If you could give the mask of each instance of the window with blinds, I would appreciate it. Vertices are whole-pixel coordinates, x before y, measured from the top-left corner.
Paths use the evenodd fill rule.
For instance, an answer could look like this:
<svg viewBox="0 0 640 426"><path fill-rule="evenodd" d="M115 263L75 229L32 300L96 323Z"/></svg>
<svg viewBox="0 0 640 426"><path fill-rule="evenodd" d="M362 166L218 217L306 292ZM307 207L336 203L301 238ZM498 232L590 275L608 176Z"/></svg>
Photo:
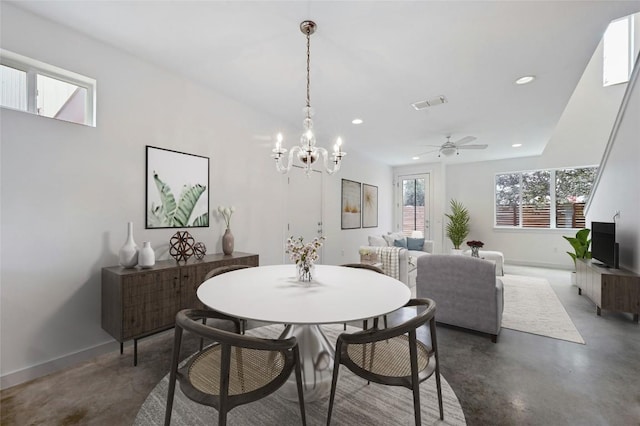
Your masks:
<svg viewBox="0 0 640 426"><path fill-rule="evenodd" d="M560 228L574 228L579 229L585 227L584 208L597 173L597 167L583 167L579 168L539 170L495 174L495 226L500 227L553 229Z"/></svg>

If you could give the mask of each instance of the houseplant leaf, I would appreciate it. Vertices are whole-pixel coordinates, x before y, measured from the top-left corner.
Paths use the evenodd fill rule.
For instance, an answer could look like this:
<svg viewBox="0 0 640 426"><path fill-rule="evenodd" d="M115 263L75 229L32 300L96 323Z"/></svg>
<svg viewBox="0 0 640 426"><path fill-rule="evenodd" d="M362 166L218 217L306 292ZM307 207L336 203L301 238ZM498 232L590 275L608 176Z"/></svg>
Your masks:
<svg viewBox="0 0 640 426"><path fill-rule="evenodd" d="M197 183L195 186L185 188L182 193L176 209L172 219L173 225L186 226L199 198L203 194L206 189L206 187Z"/></svg>
<svg viewBox="0 0 640 426"><path fill-rule="evenodd" d="M161 200L161 206L164 212L166 224L169 225L176 209L176 203L170 187L166 184L159 178L157 173L154 173L154 181L158 190Z"/></svg>
<svg viewBox="0 0 640 426"><path fill-rule="evenodd" d="M446 226L447 236L451 241L455 249L459 249L461 245L469 233L469 221L470 219L468 211L463 205L462 203L454 199L450 200L451 214L444 214L450 220Z"/></svg>

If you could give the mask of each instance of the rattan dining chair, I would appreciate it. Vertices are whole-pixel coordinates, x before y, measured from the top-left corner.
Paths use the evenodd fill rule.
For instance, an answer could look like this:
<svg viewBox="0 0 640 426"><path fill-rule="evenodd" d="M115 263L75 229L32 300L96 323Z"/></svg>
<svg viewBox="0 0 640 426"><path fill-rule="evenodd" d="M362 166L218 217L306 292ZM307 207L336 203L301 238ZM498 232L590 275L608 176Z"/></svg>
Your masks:
<svg viewBox="0 0 640 426"><path fill-rule="evenodd" d="M340 266L346 267L364 269L370 270L384 275L384 271L380 268L373 265L360 263L350 263L348 264L344 264ZM368 329L368 320L365 319L363 322L363 329ZM385 328L386 328L388 324L386 315L384 315L383 320ZM346 323L344 323L344 329L346 332Z"/></svg>
<svg viewBox="0 0 640 426"><path fill-rule="evenodd" d="M436 305L432 299L411 299L404 307L417 307L417 315L393 328L377 329L377 318L374 322L374 328L350 334L342 333L337 339L333 374L327 421L327 426L330 424L340 364L344 365L355 374L369 381L385 385L402 386L412 390L413 396L415 422L416 426L421 424L420 390L419 385L435 373L440 419L444 420L435 320ZM428 323L429 344L416 339L417 329Z"/></svg>
<svg viewBox="0 0 640 426"><path fill-rule="evenodd" d="M165 426L170 426L176 381L180 381L180 387L185 396L198 403L214 407L218 412L218 425L226 425L228 412L235 407L258 400L276 391L286 382L294 370L296 379L302 424L306 426L306 420L298 345L295 337L277 340L256 338L222 330L200 323L201 318L226 319L234 323L239 332L239 321L214 311L198 310L181 310L176 317L175 336L165 415ZM216 343L193 355L183 367L179 367L183 330L215 341Z"/></svg>
<svg viewBox="0 0 640 426"><path fill-rule="evenodd" d="M229 272L237 270L249 268L251 266L245 265L226 265L228 266L223 266L215 268L208 272L204 277L203 282L213 277ZM245 334L247 324L246 320L242 319L240 320L241 328L241 334ZM202 349L202 339L201 341L201 345L200 349Z"/></svg>

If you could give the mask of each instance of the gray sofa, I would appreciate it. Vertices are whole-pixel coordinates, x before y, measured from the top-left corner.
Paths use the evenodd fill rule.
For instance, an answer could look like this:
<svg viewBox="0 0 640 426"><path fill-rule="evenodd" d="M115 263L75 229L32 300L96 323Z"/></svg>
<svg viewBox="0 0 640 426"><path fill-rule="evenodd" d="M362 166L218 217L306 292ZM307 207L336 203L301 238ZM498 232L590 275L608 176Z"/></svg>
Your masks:
<svg viewBox="0 0 640 426"><path fill-rule="evenodd" d="M495 276L495 263L476 258L458 255L431 255L418 258L417 263L416 294L418 298L424 297L433 299L436 303L436 321L442 323L490 334L493 342L497 342L497 337L500 332L503 309L503 282Z"/></svg>

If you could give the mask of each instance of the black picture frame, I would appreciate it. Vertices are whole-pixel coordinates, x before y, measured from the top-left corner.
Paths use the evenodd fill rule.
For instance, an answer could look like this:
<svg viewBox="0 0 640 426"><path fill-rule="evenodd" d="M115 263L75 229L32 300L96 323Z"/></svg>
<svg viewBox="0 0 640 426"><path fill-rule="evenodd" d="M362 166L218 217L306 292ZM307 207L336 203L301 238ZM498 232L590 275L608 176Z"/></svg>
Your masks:
<svg viewBox="0 0 640 426"><path fill-rule="evenodd" d="M341 230L352 229L357 229L361 228L361 212L362 208L361 199L361 189L362 183L346 179L342 179L341 186Z"/></svg>
<svg viewBox="0 0 640 426"><path fill-rule="evenodd" d="M162 148L146 145L145 187L145 229L188 228L209 227L210 220L209 167L209 158L203 156Z"/></svg>

